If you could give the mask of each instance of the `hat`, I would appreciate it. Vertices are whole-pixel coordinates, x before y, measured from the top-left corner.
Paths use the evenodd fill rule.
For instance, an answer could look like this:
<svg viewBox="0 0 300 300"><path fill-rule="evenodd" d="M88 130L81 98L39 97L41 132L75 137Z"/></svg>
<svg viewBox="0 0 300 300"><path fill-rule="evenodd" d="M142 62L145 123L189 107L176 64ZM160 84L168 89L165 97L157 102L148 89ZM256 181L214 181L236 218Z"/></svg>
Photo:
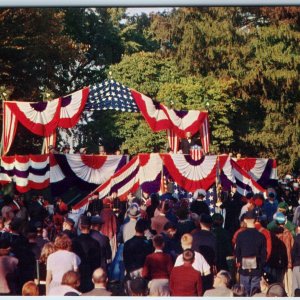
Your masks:
<svg viewBox="0 0 300 300"><path fill-rule="evenodd" d="M43 226L42 222L38 221L34 223L34 227L37 229L38 228L43 228Z"/></svg>
<svg viewBox="0 0 300 300"><path fill-rule="evenodd" d="M288 204L287 203L283 201L284 202L280 202L278 205L278 207L279 211L284 211L288 210Z"/></svg>
<svg viewBox="0 0 300 300"><path fill-rule="evenodd" d="M94 225L100 225L104 224L104 222L100 216L92 216L91 219L91 224Z"/></svg>
<svg viewBox="0 0 300 300"><path fill-rule="evenodd" d="M70 145L68 144L67 143L64 147L64 149L70 149Z"/></svg>
<svg viewBox="0 0 300 300"><path fill-rule="evenodd" d="M80 219L80 224L86 226L90 226L91 224L91 218L87 216L83 215L82 215Z"/></svg>
<svg viewBox="0 0 300 300"><path fill-rule="evenodd" d="M75 225L75 221L72 219L67 217L64 219L64 223L65 222L71 226L74 226Z"/></svg>
<svg viewBox="0 0 300 300"><path fill-rule="evenodd" d="M268 197L274 198L275 196L276 195L272 192L269 192Z"/></svg>
<svg viewBox="0 0 300 300"><path fill-rule="evenodd" d="M256 215L254 211L252 210L248 211L244 214L244 219L256 219Z"/></svg>
<svg viewBox="0 0 300 300"><path fill-rule="evenodd" d="M104 198L103 201L103 205L108 206L106 205L111 205L111 201L110 198L106 197L108 198Z"/></svg>
<svg viewBox="0 0 300 300"><path fill-rule="evenodd" d="M274 220L279 224L284 224L286 222L286 218L284 214L281 212L277 212L274 216Z"/></svg>
<svg viewBox="0 0 300 300"><path fill-rule="evenodd" d="M140 215L140 210L138 206L133 204L133 205L130 206L127 212L129 217L133 217L138 218Z"/></svg>

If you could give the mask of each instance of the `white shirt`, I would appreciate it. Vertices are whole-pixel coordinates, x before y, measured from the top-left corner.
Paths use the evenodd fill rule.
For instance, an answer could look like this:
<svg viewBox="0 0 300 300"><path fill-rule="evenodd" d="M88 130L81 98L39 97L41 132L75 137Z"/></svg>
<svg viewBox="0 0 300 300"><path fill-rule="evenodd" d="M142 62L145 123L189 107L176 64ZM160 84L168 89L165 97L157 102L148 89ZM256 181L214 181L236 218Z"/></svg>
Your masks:
<svg viewBox="0 0 300 300"><path fill-rule="evenodd" d="M210 266L207 262L203 256L203 255L198 252L195 251L195 257L194 261L192 265L193 268L201 273L202 276L210 274ZM181 253L177 258L174 267L180 266L184 264L183 257L183 255Z"/></svg>
<svg viewBox="0 0 300 300"><path fill-rule="evenodd" d="M47 260L47 271L51 271L52 275L52 280L49 287L53 287L61 284L62 278L65 273L69 271L77 271L78 267L81 262L80 258L74 253L66 250L59 250L55 252L51 254L50 254Z"/></svg>

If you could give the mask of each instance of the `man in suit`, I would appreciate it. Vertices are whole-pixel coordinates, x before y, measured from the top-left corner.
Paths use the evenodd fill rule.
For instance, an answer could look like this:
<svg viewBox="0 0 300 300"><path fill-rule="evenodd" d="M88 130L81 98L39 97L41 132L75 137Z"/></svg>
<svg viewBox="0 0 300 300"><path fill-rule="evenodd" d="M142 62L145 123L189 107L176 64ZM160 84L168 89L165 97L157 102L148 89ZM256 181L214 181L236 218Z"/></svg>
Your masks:
<svg viewBox="0 0 300 300"><path fill-rule="evenodd" d="M192 136L191 132L187 132L185 138L181 139L179 149L180 149L182 154L190 154L190 147L194 145L195 143L193 139L192 140Z"/></svg>
<svg viewBox="0 0 300 300"><path fill-rule="evenodd" d="M79 256L81 260L81 263L79 267L79 271L81 276L80 291L84 293L93 290L93 284L91 279L94 271L95 270L100 267L105 267L107 266L102 266L103 262L101 248L98 242L90 236L91 221L89 217L82 215L80 221L80 228L81 234L73 240L73 252Z"/></svg>
<svg viewBox="0 0 300 300"><path fill-rule="evenodd" d="M110 296L113 294L105 288L108 280L107 278L107 274L104 269L100 268L97 268L93 273L92 280L94 284L94 289L89 292L83 294L83 296Z"/></svg>

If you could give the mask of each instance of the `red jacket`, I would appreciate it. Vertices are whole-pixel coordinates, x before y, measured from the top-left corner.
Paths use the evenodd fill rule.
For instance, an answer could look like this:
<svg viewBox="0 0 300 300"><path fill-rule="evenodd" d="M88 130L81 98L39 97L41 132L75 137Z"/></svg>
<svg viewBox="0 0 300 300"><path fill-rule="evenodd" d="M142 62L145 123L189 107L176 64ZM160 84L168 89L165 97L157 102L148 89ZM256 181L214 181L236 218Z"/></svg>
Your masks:
<svg viewBox="0 0 300 300"><path fill-rule="evenodd" d="M169 283L170 288L171 296L202 296L203 292L201 274L193 268L191 264L185 264L178 267L174 267L171 273L170 280L170 285Z"/></svg>

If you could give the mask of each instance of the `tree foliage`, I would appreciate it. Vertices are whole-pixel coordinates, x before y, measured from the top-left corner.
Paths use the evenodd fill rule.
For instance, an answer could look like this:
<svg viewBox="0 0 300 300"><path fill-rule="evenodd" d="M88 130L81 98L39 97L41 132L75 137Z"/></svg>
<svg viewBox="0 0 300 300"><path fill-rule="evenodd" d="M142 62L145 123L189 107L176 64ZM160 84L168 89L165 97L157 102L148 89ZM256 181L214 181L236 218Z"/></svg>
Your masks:
<svg viewBox="0 0 300 300"><path fill-rule="evenodd" d="M128 16L124 8L105 8L87 9L79 8L57 9L0 9L1 28L0 63L0 86L15 100L41 100L46 91L54 96L61 96L66 92L100 81L109 76L118 81L176 109L209 109L212 147L212 152L240 152L245 156L256 156L277 158L280 171L298 170L300 166L299 153L299 120L300 106L299 101L300 31L300 7L184 7L158 14ZM86 126L81 126L83 142L93 150L101 138L109 152L119 148L128 149L132 154L156 150L164 151L166 147L166 133L153 133L140 114L109 112L95 112ZM20 144L15 151L20 153Z"/></svg>

